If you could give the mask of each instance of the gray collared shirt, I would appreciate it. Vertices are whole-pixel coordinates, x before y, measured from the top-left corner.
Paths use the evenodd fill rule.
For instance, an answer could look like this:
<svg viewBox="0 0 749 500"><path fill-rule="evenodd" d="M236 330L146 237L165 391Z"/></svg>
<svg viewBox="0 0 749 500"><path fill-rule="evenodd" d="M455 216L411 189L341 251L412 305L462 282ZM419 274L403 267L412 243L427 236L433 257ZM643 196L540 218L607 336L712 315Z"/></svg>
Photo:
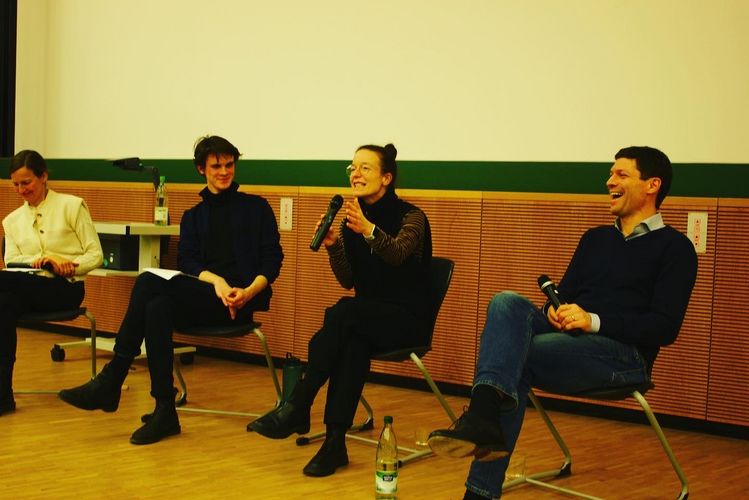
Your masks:
<svg viewBox="0 0 749 500"><path fill-rule="evenodd" d="M625 235L625 240L633 239L648 233L665 227L661 214L658 212L652 216L641 221L633 230L629 235ZM620 233L622 232L619 217L614 221L614 225Z"/></svg>

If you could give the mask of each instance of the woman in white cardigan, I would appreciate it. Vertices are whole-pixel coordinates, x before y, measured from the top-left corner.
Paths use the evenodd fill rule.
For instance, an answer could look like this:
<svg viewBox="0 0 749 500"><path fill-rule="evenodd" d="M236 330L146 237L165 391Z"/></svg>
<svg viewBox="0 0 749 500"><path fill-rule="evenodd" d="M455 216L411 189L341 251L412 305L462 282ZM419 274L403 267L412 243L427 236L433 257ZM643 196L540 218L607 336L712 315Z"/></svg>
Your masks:
<svg viewBox="0 0 749 500"><path fill-rule="evenodd" d="M24 266L22 272L0 272L0 415L15 410L12 386L12 377L17 344L16 319L20 314L77 308L81 303L85 294L83 279L87 273L101 265L103 257L101 246L88 209L83 199L72 195L54 192L47 187L48 171L44 158L36 151L23 150L11 159L9 174L15 189L25 203L3 219L5 271L12 265Z"/></svg>

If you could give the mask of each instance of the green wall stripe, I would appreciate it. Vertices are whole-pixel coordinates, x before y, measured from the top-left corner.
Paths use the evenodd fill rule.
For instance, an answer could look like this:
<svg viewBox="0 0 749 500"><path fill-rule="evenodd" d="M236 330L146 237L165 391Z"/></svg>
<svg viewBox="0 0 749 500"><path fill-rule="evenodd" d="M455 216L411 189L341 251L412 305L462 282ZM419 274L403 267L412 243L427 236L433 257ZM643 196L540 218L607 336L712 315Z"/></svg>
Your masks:
<svg viewBox="0 0 749 500"><path fill-rule="evenodd" d="M419 189L570 193L594 194L603 192L611 163L571 162L475 162L445 161L401 161L399 165L398 187ZM319 186L346 187L348 183L344 170L348 160L240 160L237 171L237 181L241 184L296 186ZM670 194L675 196L749 198L749 164L674 164L674 180ZM150 182L149 172L124 171L114 167L108 161L91 159L48 159L52 179L64 180ZM196 172L190 160L146 160L141 161L144 166L155 166L169 183L199 183L203 180ZM0 174L7 179L9 159L0 159Z"/></svg>

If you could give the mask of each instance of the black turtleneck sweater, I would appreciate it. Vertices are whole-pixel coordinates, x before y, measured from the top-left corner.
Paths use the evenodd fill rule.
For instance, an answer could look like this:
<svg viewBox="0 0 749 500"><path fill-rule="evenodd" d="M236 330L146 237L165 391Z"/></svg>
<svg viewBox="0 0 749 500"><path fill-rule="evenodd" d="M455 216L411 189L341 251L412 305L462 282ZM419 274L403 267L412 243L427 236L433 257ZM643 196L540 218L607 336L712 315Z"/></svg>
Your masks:
<svg viewBox="0 0 749 500"><path fill-rule="evenodd" d="M362 235L351 231L342 221L338 240L329 250L331 266L340 284L346 288L354 288L357 296L403 305L415 314L428 319L429 313L429 266L432 254L431 230L425 214L415 206L401 199L391 190L371 206L362 199L358 199L364 216L378 228L374 240L366 240Z"/></svg>

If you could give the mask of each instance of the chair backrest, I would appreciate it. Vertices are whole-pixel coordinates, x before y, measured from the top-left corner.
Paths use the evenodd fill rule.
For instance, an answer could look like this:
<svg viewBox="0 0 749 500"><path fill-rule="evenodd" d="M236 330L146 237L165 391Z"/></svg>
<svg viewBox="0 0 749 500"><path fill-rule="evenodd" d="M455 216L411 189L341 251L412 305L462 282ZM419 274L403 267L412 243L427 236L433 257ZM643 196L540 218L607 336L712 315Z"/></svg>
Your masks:
<svg viewBox="0 0 749 500"><path fill-rule="evenodd" d="M429 337L429 344L430 346L436 321L442 304L450 285L455 262L451 260L443 257L433 257L431 261L431 304L432 312Z"/></svg>

